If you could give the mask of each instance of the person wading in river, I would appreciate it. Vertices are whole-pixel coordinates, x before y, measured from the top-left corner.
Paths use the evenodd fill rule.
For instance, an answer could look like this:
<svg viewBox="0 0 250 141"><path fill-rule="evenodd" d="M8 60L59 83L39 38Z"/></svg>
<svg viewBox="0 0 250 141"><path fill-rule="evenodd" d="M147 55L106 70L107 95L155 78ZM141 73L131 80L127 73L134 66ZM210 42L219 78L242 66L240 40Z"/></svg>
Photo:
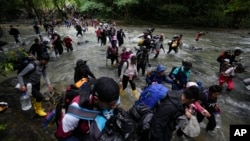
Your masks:
<svg viewBox="0 0 250 141"><path fill-rule="evenodd" d="M25 91L27 90L26 85L27 83L31 83L32 85L32 94L34 98L32 98L32 101L35 112L37 114L40 116L46 116L47 114L42 108L42 103L43 97L40 91L40 81L42 74L48 86L48 89L51 90L53 89L52 84L51 86L50 80L48 76L46 66L50 59L49 55L47 53L43 53L39 59L40 60L33 61L33 63L28 64L18 75L18 80L20 84L21 88L20 87L21 91Z"/></svg>

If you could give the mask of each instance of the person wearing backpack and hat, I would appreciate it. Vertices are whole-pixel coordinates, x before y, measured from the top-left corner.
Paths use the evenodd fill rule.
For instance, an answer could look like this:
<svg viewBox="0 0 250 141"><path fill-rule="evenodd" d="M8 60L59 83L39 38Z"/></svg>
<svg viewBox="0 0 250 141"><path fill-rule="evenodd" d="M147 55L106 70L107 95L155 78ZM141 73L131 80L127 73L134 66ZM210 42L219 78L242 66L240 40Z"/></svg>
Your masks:
<svg viewBox="0 0 250 141"><path fill-rule="evenodd" d="M43 53L39 59L40 60L36 60L31 63L28 64L18 75L18 80L20 84L21 88L20 87L21 91L25 91L27 90L26 85L27 83L31 83L32 85L32 94L34 98L32 100L33 106L36 114L37 114L40 116L46 116L47 113L42 109L42 102L43 98L41 93L40 90L40 81L42 74L50 91L51 90L53 89L50 80L48 76L46 66L50 59L50 57L47 53Z"/></svg>
<svg viewBox="0 0 250 141"><path fill-rule="evenodd" d="M123 47L122 52L120 55L120 58L118 68L118 78L121 74L121 70L124 62L127 62L130 57L131 54L130 49L130 48Z"/></svg>
<svg viewBox="0 0 250 141"><path fill-rule="evenodd" d="M169 51L166 53L169 54L173 49L175 52L175 54L178 53L178 49L179 43L178 42L179 36L177 35L175 35L172 40L168 42L169 47Z"/></svg>
<svg viewBox="0 0 250 141"><path fill-rule="evenodd" d="M163 84L161 83L165 82L171 84L173 84L173 81L168 79L166 75L165 74L166 67L160 64L156 67L156 71L150 72L147 74L146 81L147 84L150 85L153 83Z"/></svg>
<svg viewBox="0 0 250 141"><path fill-rule="evenodd" d="M186 87L186 83L187 83L190 77L191 70L192 66L192 63L187 61L183 61L183 66L181 67L177 67L171 72L170 77L174 82L172 85L172 90L180 90L185 88Z"/></svg>
<svg viewBox="0 0 250 141"><path fill-rule="evenodd" d="M146 75L145 74L147 64L149 64L149 60L148 49L147 51L146 47L143 47L141 51L137 53L136 58L137 56L137 70L139 74L140 68L142 71L142 76Z"/></svg>
<svg viewBox="0 0 250 141"><path fill-rule="evenodd" d="M91 84L84 89L80 91L80 95L76 96L71 103L68 110L64 116L63 116L61 121L55 133L56 138L60 141L94 141L98 140L104 127L107 120L113 116L113 109L117 108L119 101L119 87L117 83L111 78L106 77L102 77L97 79L95 83ZM82 112L84 110L85 114ZM92 118L89 116L93 116Z"/></svg>
<svg viewBox="0 0 250 141"><path fill-rule="evenodd" d="M149 140L152 141L170 141L173 133L176 128L178 118L183 115L190 119L192 115L188 109L189 109L189 105L198 100L200 92L198 87L194 86L192 86L182 91L175 90L173 91L169 91L167 94L166 98L163 99L157 109L151 121L151 127L149 136Z"/></svg>
<svg viewBox="0 0 250 141"><path fill-rule="evenodd" d="M95 76L89 68L88 64L87 66L87 61L82 61L84 60L81 59L77 60L74 74L74 81L75 83L82 79L83 78L88 78L89 76L93 78L97 78Z"/></svg>
<svg viewBox="0 0 250 141"><path fill-rule="evenodd" d="M138 99L139 97L139 95L136 89L136 84L135 86L134 78L138 76L137 67L137 58L134 56L132 56L128 62L124 62L123 64L121 73L120 78L120 82L122 82L122 87L120 89L120 94L121 96L125 95L124 89L125 90L129 81L130 84L132 89L132 94L134 95L135 99Z"/></svg>

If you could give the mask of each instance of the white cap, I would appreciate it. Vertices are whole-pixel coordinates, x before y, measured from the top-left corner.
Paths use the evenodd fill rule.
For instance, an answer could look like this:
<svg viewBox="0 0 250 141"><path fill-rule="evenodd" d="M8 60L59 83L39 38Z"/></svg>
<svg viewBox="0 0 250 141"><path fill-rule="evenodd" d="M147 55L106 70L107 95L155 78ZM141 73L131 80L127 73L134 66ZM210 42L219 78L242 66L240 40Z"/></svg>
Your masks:
<svg viewBox="0 0 250 141"><path fill-rule="evenodd" d="M186 88L193 86L199 87L197 86L199 85L195 82L189 82L186 84Z"/></svg>
<svg viewBox="0 0 250 141"><path fill-rule="evenodd" d="M230 60L228 59L224 59L224 62L230 62Z"/></svg>

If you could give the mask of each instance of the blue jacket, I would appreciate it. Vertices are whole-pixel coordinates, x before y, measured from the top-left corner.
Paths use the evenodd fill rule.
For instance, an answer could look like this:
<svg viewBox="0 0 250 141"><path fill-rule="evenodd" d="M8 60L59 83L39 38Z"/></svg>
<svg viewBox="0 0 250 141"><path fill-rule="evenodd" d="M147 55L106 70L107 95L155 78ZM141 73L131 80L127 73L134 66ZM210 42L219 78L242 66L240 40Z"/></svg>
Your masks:
<svg viewBox="0 0 250 141"><path fill-rule="evenodd" d="M167 76L165 74L161 76L159 76L158 77L157 72L154 71L152 72L146 77L146 81L148 85L150 85L154 82L158 82L156 83L161 84L164 82L171 84L173 84L173 81L167 78Z"/></svg>

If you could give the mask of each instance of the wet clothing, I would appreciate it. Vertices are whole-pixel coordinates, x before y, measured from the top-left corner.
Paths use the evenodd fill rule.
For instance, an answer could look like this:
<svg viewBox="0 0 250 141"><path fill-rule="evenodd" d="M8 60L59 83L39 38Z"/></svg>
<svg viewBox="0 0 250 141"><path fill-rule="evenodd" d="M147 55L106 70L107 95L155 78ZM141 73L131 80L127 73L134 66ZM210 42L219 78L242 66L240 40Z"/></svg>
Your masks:
<svg viewBox="0 0 250 141"><path fill-rule="evenodd" d="M117 31L117 36L119 47L124 43L124 38L126 37L123 31Z"/></svg>
<svg viewBox="0 0 250 141"><path fill-rule="evenodd" d="M120 79L122 79L123 89L124 90L126 89L128 82L130 83L132 90L136 90L136 88L135 84L133 80L135 78L132 77L138 76L138 74L136 64L131 64L131 63L129 60L128 62L124 62L122 67L121 76L120 74ZM132 80L129 80L130 77L134 78Z"/></svg>
<svg viewBox="0 0 250 141"><path fill-rule="evenodd" d="M76 36L80 35L83 36L82 31L82 27L80 25L76 25L75 27L77 31L77 32Z"/></svg>
<svg viewBox="0 0 250 141"><path fill-rule="evenodd" d="M231 66L234 62L238 62L235 60L236 56L234 53L234 50L227 50L223 52L217 57L217 61L220 63L220 73L222 71L224 62L224 59L229 59L230 61Z"/></svg>
<svg viewBox="0 0 250 141"><path fill-rule="evenodd" d="M27 67L22 70L18 75L18 80L20 84L20 86L26 85L27 83L31 83L32 85L32 94L36 99L37 102L41 102L42 100L42 94L40 92L40 81L42 74L45 80L47 85L50 85L50 80L49 80L46 67L39 64L39 61L35 61L34 60L34 64L33 63L28 64ZM36 66L34 65L35 64L36 64ZM30 73L32 74L29 74Z"/></svg>
<svg viewBox="0 0 250 141"><path fill-rule="evenodd" d="M236 55L235 57L234 50L227 50L223 52L218 56L217 60L219 63L223 63L224 61L224 59L229 59L230 60L230 64L234 63L232 62L237 62L235 59Z"/></svg>
<svg viewBox="0 0 250 141"><path fill-rule="evenodd" d="M234 89L234 85L233 78L235 74L235 67L231 67L226 70L227 71L221 72L221 73L219 77L219 85L222 86L226 81L227 85L227 90L230 91Z"/></svg>
<svg viewBox="0 0 250 141"><path fill-rule="evenodd" d="M31 54L35 56L37 56L35 57L39 60L41 56L45 51L45 46L43 44L39 44L35 43L36 44L33 44L29 50L29 54Z"/></svg>
<svg viewBox="0 0 250 141"><path fill-rule="evenodd" d="M162 100L158 108L156 113L154 115L151 122L151 129L150 134L151 138L150 141L170 141L172 137L172 134L175 129L176 125L176 121L179 116L185 114L185 110L186 105L183 105L181 101L181 96L183 93L183 91L169 91L166 98Z"/></svg>
<svg viewBox="0 0 250 141"><path fill-rule="evenodd" d="M141 68L142 72L143 77L145 75L146 65L149 64L149 56L147 52L145 53L142 51L138 53L136 57L137 57L137 71L139 72Z"/></svg>
<svg viewBox="0 0 250 141"><path fill-rule="evenodd" d="M101 39L101 31L102 33L101 29L99 29L95 31L96 33L98 44Z"/></svg>
<svg viewBox="0 0 250 141"><path fill-rule="evenodd" d="M185 72L184 67L179 67L181 68L176 68L173 72L171 76L171 77L174 81L174 82L172 86L172 90L180 90L185 88L186 84L188 81L190 77L191 70L186 71ZM180 83L177 83L178 82Z"/></svg>
<svg viewBox="0 0 250 141"><path fill-rule="evenodd" d="M149 86L150 85L154 82L158 82L156 83L161 84L164 82L171 84L173 84L173 81L167 78L167 76L165 74L160 76L158 76L156 71L152 71L154 72L150 72L147 76L146 78L146 82Z"/></svg>
<svg viewBox="0 0 250 141"><path fill-rule="evenodd" d="M53 43L56 56L57 54L61 55L63 52L63 48L62 43L64 42L61 41L61 37L57 34L56 33L52 35Z"/></svg>
<svg viewBox="0 0 250 141"><path fill-rule="evenodd" d="M103 46L105 46L107 41L107 31L105 30L104 29L101 33L101 46L105 45Z"/></svg>
<svg viewBox="0 0 250 141"><path fill-rule="evenodd" d="M168 54L173 50L176 52L174 53L178 53L178 41L176 40L172 40L170 44L169 42L169 51L167 52Z"/></svg>
<svg viewBox="0 0 250 141"><path fill-rule="evenodd" d="M121 74L122 67L124 63L124 62L128 61L129 57L130 59L130 54L132 54L128 52L124 52L120 54L120 59L121 57L118 67L118 78Z"/></svg>
<svg viewBox="0 0 250 141"><path fill-rule="evenodd" d="M119 58L118 51L118 47L114 46L111 47L110 45L107 50L107 54L109 59L111 59L111 65L115 64L114 63L115 60L117 64L118 62L119 64L118 56Z"/></svg>
<svg viewBox="0 0 250 141"><path fill-rule="evenodd" d="M14 28L11 28L9 32L9 34L13 36L14 38L16 43L19 43L20 42L19 37L20 33L18 29Z"/></svg>
<svg viewBox="0 0 250 141"><path fill-rule="evenodd" d="M209 92L209 90L207 89L203 89L201 95L200 93L199 101L201 102L201 106L202 106L209 112L211 116L206 118L208 119L208 123L206 129L212 131L216 126L216 121L214 115L215 111L216 112L215 108L217 101L217 99L210 99L208 98ZM200 112L197 112L197 118L198 122L203 122L201 121L205 118L204 117Z"/></svg>
<svg viewBox="0 0 250 141"><path fill-rule="evenodd" d="M40 28L37 24L33 26L34 29L36 34L39 35L40 33Z"/></svg>
<svg viewBox="0 0 250 141"><path fill-rule="evenodd" d="M63 40L64 43L67 49L67 52L69 52L69 50L73 51L73 47L72 44L73 40L69 37L65 37Z"/></svg>

